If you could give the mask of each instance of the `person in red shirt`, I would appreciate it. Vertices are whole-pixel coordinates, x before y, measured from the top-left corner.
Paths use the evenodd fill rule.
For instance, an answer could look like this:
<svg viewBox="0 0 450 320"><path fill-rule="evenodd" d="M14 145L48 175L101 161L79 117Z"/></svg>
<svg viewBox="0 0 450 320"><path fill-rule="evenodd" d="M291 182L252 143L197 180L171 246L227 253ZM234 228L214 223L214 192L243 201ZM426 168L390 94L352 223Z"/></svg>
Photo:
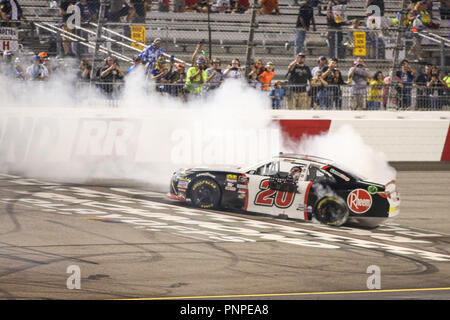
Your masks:
<svg viewBox="0 0 450 320"><path fill-rule="evenodd" d="M262 6L258 13L263 14L280 14L278 0L260 0L261 6Z"/></svg>
<svg viewBox="0 0 450 320"><path fill-rule="evenodd" d="M234 7L232 13L246 13L250 6L249 1L250 0L238 0L234 1Z"/></svg>

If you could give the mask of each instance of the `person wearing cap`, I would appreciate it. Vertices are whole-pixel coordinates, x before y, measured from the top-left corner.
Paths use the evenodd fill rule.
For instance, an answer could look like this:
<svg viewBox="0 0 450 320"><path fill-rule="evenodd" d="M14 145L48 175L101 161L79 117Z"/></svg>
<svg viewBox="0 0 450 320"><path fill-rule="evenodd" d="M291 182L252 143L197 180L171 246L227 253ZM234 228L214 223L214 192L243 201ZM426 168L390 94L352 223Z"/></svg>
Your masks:
<svg viewBox="0 0 450 320"><path fill-rule="evenodd" d="M285 46L286 50L295 45L295 55L303 51L304 44L306 37L306 32L309 31L312 22L313 30L316 31L316 27L314 17L312 0L306 0L300 4L296 25L296 36L295 40L292 40L286 43Z"/></svg>
<svg viewBox="0 0 450 320"><path fill-rule="evenodd" d="M32 65L29 66L26 70L27 79L33 81L44 80L48 79L49 73L47 69L44 65L41 64L41 60L39 56L35 55L32 59Z"/></svg>
<svg viewBox="0 0 450 320"><path fill-rule="evenodd" d="M288 101L288 108L292 110L299 109L307 109L310 107L310 103L307 92L307 87L308 81L311 81L312 77L311 71L309 67L304 64L306 59L305 54L299 53L294 61L289 64L288 69L288 82L290 86L290 97Z"/></svg>
<svg viewBox="0 0 450 320"><path fill-rule="evenodd" d="M202 93L203 87L207 81L206 64L206 60L202 55L197 58L196 64L188 69L186 76L185 87L186 92L192 94L198 95Z"/></svg>
<svg viewBox="0 0 450 320"><path fill-rule="evenodd" d="M160 38L156 38L151 45L147 46L146 48L142 50L138 56L138 58L141 58L143 63L148 65L147 66L147 72L150 72L155 66L156 61L160 55L161 55L165 52L164 51L161 47L161 40Z"/></svg>
<svg viewBox="0 0 450 320"><path fill-rule="evenodd" d="M42 59L47 57L48 59L48 54L45 52L41 52L37 55L41 58L42 61Z"/></svg>
<svg viewBox="0 0 450 320"><path fill-rule="evenodd" d="M271 85L271 82L275 74L274 71L274 66L272 62L268 62L266 66L265 65L265 69L261 74L259 78L260 81L262 85L262 90L267 91L268 91Z"/></svg>
<svg viewBox="0 0 450 320"><path fill-rule="evenodd" d="M328 63L327 58L324 56L320 56L317 61L318 65L312 69L311 74L312 72L312 77L315 77L318 70L319 71L323 71L323 69Z"/></svg>
<svg viewBox="0 0 450 320"><path fill-rule="evenodd" d="M184 99L185 95L184 84L186 77L185 71L185 67L184 63L177 63L175 66L175 71L172 72L169 78L169 82L170 84L168 87L168 91L169 95L183 99Z"/></svg>
<svg viewBox="0 0 450 320"><path fill-rule="evenodd" d="M128 68L127 74L129 74L137 69L137 68L142 66L142 60L139 56L135 56L133 59L133 65Z"/></svg>
<svg viewBox="0 0 450 320"><path fill-rule="evenodd" d="M219 58L214 58L212 63L212 67L211 67L206 70L208 87L207 85L207 90L212 90L218 88L220 85L224 80L224 76L220 67L221 65L221 59Z"/></svg>

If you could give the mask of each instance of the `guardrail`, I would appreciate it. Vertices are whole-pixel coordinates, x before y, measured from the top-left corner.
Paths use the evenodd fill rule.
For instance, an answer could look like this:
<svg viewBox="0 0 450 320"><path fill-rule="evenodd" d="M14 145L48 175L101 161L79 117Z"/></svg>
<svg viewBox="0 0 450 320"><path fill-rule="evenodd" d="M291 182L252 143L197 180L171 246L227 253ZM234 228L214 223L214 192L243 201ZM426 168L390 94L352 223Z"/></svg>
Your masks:
<svg viewBox="0 0 450 320"><path fill-rule="evenodd" d="M242 86L256 90L267 97L267 103L274 109L303 110L373 110L408 111L412 110L421 111L435 111L450 110L450 89L437 84L429 87L415 84L403 86L402 84L390 85L378 85L358 86L345 84L339 85L292 85L286 82L282 83L278 86L272 84L265 86L255 82L251 83L242 82ZM149 95L149 102L154 94L178 99L183 102L194 99L208 99L213 97L214 93L224 83L216 84L208 83L204 84L198 83L172 82L149 80L144 85L145 93ZM91 81L78 81L68 85L73 85L85 98L97 101L103 99L110 106L117 106L124 95L126 76L125 81L121 80L112 82L95 80ZM44 81L40 81L38 85L43 86L48 84Z"/></svg>

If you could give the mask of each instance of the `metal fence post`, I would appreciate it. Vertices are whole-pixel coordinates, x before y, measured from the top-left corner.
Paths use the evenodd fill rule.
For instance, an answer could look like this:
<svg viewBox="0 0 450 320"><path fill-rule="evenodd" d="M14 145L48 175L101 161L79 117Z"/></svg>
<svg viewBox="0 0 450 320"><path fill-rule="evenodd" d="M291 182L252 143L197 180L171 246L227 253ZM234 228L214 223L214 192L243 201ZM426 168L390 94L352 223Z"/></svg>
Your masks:
<svg viewBox="0 0 450 320"><path fill-rule="evenodd" d="M250 71L250 64L254 46L254 30L256 27L256 11L255 7L256 3L256 0L252 0L252 8L249 32L249 36L247 45L246 56L246 67L245 74L246 78L247 78Z"/></svg>
<svg viewBox="0 0 450 320"><path fill-rule="evenodd" d="M98 54L102 35L102 31L103 25L105 18L105 13L106 5L109 4L109 0L100 0L100 6L99 11L97 28L94 53L92 62L92 66L90 78L91 83L92 83L95 73L96 65L97 60L98 62Z"/></svg>

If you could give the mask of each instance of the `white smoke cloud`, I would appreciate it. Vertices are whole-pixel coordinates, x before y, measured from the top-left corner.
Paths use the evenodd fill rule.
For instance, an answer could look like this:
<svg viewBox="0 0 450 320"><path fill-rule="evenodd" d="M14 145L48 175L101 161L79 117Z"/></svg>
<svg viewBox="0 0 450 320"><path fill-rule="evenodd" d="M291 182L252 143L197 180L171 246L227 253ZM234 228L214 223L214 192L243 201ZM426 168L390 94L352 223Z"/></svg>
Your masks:
<svg viewBox="0 0 450 320"><path fill-rule="evenodd" d="M122 98L112 107L106 107L104 98L97 91L82 87L75 90L71 84L72 76L59 76L46 83L32 82L18 83L0 77L0 173L17 173L24 176L70 183L100 183L123 184L137 183L161 191L167 190L170 177L173 171L183 166L229 165L244 166L277 155L280 150L280 129L273 121L267 92L257 91L245 85L243 81L229 80L205 98L191 99L186 103L169 96L164 96L148 88L155 85L146 81L143 70L137 70L126 77ZM388 166L385 156L369 147L351 127L344 127L336 132L304 139L292 151L330 158L343 163L369 179L376 178L375 182L395 175L395 170Z"/></svg>
<svg viewBox="0 0 450 320"><path fill-rule="evenodd" d="M374 149L364 142L363 138L349 125L343 125L333 132L329 132L313 136L306 136L302 138L301 143L297 144L290 142L288 148L289 152L311 155L333 160L339 164L342 168L361 176L369 181L384 184L396 178L396 170L389 165L385 154Z"/></svg>

